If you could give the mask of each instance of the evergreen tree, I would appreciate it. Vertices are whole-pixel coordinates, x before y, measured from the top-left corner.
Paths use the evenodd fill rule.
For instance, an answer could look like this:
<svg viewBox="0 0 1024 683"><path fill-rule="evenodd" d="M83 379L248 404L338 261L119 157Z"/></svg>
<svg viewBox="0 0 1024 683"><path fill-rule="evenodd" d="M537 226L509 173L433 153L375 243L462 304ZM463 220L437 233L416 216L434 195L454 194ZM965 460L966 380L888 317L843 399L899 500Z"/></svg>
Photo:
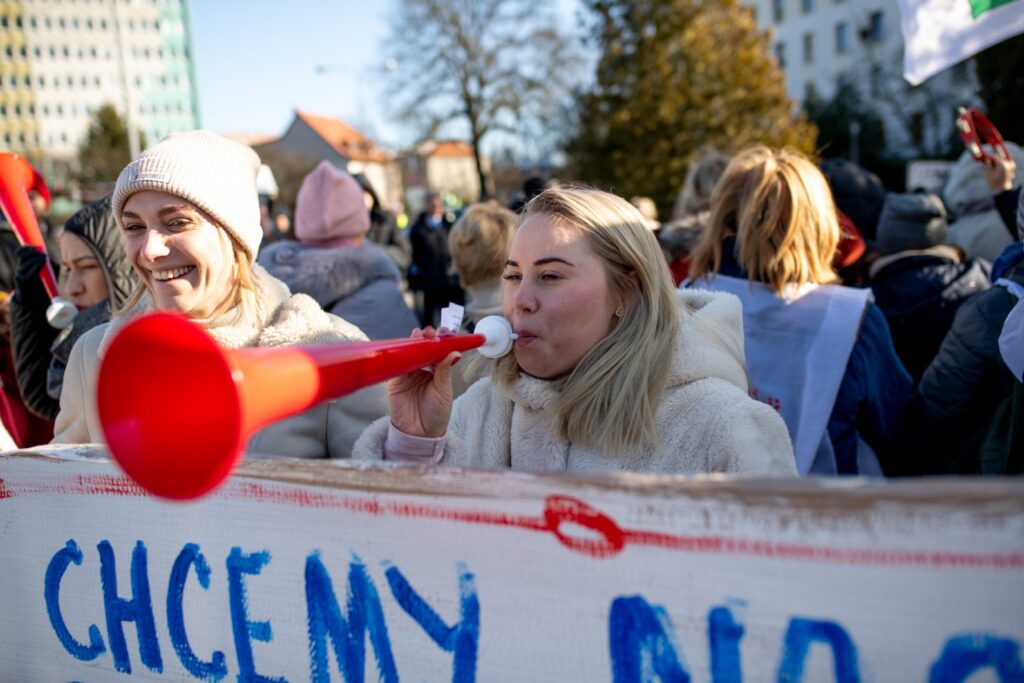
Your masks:
<svg viewBox="0 0 1024 683"><path fill-rule="evenodd" d="M79 170L75 177L81 184L86 185L115 182L120 172L131 160L127 125L112 104L105 104L96 110L84 141L78 151ZM140 148L145 148L145 139L140 141Z"/></svg>
<svg viewBox="0 0 1024 683"><path fill-rule="evenodd" d="M733 0L583 0L590 17L587 34L600 52L593 86L577 96L578 128L566 147L581 179L624 195L651 195L666 216L682 183L691 158L701 147L711 145L729 154L755 143L792 148L811 153L816 134L786 95L782 73L768 49L768 36L758 30L752 11Z"/></svg>
<svg viewBox="0 0 1024 683"><path fill-rule="evenodd" d="M1024 91L1024 35L1018 35L995 45L978 54L975 58L978 79L980 85L978 94L984 100L986 112L1005 139L1024 144L1024 118L1020 111L1021 95Z"/></svg>

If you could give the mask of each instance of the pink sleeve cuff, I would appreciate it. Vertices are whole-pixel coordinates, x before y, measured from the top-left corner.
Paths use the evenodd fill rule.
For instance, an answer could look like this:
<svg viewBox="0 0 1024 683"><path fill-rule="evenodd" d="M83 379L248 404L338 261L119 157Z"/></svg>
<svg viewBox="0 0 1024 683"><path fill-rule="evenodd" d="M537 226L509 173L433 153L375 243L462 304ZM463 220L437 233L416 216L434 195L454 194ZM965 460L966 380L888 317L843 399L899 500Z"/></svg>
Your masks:
<svg viewBox="0 0 1024 683"><path fill-rule="evenodd" d="M384 459L395 462L421 464L437 464L443 455L446 440L446 436L436 437L418 437L402 432L389 421L388 430L384 446Z"/></svg>

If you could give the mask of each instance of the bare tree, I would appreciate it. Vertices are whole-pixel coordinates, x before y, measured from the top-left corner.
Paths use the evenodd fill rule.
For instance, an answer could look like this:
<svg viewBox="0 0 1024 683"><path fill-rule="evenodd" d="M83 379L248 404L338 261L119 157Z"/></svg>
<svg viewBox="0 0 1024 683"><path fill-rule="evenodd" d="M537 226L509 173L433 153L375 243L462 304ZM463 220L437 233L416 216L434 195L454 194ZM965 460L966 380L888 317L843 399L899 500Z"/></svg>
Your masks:
<svg viewBox="0 0 1024 683"><path fill-rule="evenodd" d="M393 34L386 46L398 65L389 72L388 102L393 111L420 131L422 140L434 137L447 123L460 122L467 124L482 194L488 194L490 183L481 161L481 140L490 133L500 131L516 134L557 118L560 105L568 98L576 63L573 42L560 31L548 5L538 0L401 0Z"/></svg>

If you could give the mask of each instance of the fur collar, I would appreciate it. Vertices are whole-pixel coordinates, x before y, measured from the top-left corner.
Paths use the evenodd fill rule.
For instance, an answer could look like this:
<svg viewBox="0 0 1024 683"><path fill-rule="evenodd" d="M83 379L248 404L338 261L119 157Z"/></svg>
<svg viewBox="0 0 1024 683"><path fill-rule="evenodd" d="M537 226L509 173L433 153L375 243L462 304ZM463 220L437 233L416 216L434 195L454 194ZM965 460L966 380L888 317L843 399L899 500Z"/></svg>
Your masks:
<svg viewBox="0 0 1024 683"><path fill-rule="evenodd" d="M293 242L279 242L269 246L259 254L258 262L274 277L285 283L291 291L309 295L325 308L331 308L334 304L378 280L384 280L399 283L401 276L395 264L383 250L372 244L334 248L316 248Z"/></svg>

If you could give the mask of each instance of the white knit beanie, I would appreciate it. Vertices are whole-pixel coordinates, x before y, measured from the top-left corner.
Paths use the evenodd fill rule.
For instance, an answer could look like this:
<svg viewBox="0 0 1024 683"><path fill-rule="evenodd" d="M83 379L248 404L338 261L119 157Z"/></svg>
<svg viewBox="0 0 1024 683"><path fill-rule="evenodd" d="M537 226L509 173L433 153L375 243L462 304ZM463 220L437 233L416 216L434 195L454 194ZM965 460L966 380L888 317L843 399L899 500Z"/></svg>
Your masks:
<svg viewBox="0 0 1024 683"><path fill-rule="evenodd" d="M258 155L250 148L206 130L195 130L170 134L127 166L119 175L112 198L112 212L119 226L123 229L122 210L129 197L138 192L148 190L168 193L186 200L206 213L241 245L254 261L262 236L256 178L261 164Z"/></svg>

